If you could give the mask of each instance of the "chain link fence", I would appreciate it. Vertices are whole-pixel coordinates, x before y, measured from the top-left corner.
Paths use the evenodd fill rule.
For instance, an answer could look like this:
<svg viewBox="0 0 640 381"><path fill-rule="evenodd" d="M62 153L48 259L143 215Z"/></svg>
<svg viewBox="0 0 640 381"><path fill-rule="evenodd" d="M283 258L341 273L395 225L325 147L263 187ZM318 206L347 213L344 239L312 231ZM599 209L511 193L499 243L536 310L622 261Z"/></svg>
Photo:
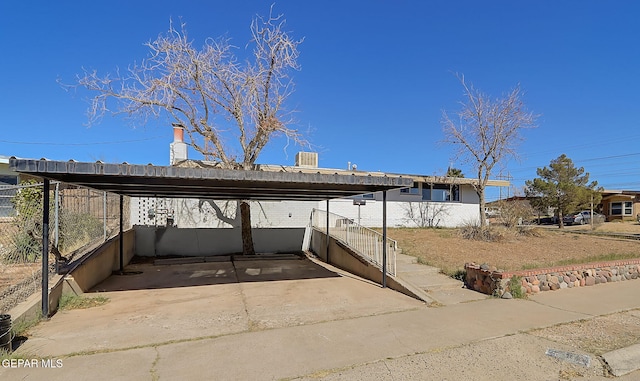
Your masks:
<svg viewBox="0 0 640 381"><path fill-rule="evenodd" d="M42 227L44 188L42 183L31 180L18 185L0 187L0 313L5 313L41 288L42 264ZM49 278L56 274L57 264L71 263L81 257L84 253L113 236L118 234L120 218L119 210L120 206L119 195L89 189L59 182L52 182L50 187L49 204ZM130 227L129 199L125 196L123 209L124 231Z"/></svg>

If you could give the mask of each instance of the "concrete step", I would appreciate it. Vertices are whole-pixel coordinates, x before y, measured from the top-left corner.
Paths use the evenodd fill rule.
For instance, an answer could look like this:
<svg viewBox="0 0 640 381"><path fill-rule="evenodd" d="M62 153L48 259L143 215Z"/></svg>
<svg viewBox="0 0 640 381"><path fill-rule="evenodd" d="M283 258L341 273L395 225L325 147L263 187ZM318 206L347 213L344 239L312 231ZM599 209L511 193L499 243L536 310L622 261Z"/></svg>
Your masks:
<svg viewBox="0 0 640 381"><path fill-rule="evenodd" d="M404 272L409 273L419 272L432 273L438 274L441 270L439 268L422 265L415 263L408 263L396 262L396 273L400 273Z"/></svg>
<svg viewBox="0 0 640 381"><path fill-rule="evenodd" d="M426 291L430 291L438 289L448 289L463 288L463 282L451 278L445 275L437 273L428 270L426 271L418 271L398 273L401 278L406 280L418 287Z"/></svg>
<svg viewBox="0 0 640 381"><path fill-rule="evenodd" d="M396 263L417 263L417 258L413 256L405 255L406 254L397 253L396 256Z"/></svg>
<svg viewBox="0 0 640 381"><path fill-rule="evenodd" d="M396 257L397 273L396 279L420 298L429 304L438 305L449 305L473 301L486 299L486 295L464 288L463 282L453 279L446 275L442 274L438 268L417 263L417 258L406 255L401 255Z"/></svg>

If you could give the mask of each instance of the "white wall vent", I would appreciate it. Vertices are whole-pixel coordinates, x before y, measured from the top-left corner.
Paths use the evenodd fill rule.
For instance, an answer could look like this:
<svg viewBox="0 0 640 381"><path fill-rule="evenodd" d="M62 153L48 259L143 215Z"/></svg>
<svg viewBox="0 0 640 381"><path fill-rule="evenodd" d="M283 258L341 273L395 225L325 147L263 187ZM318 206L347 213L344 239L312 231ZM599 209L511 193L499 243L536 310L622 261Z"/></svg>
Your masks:
<svg viewBox="0 0 640 381"><path fill-rule="evenodd" d="M318 154L315 152L300 152L296 154L295 161L295 166L301 167L316 168L318 167Z"/></svg>

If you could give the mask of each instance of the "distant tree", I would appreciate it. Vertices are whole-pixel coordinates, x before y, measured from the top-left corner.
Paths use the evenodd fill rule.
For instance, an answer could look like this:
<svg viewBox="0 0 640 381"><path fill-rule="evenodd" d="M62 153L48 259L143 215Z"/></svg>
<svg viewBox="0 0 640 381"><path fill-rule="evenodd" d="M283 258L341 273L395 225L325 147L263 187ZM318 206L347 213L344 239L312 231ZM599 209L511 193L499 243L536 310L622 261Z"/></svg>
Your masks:
<svg viewBox="0 0 640 381"><path fill-rule="evenodd" d="M446 174L446 177L453 177L460 178L464 178L464 175L461 169L450 167L449 167Z"/></svg>
<svg viewBox="0 0 640 381"><path fill-rule="evenodd" d="M192 147L207 159L216 162L216 166L228 169L251 170L262 150L274 137L283 136L302 145L307 145L299 131L288 126L292 123L291 112L285 109L285 102L292 92L294 84L290 75L292 71L298 70L298 46L303 40L295 40L283 29L285 22L283 15L255 16L250 27L252 38L246 47L252 47L251 58L244 61L236 57L229 38L207 39L201 48L197 48L189 38L184 23L177 30L172 23L167 33L146 44L150 51L149 57L128 67L127 72L103 75L87 70L77 77L76 85L97 93L90 101L88 113L90 123L98 122L105 114L123 114L137 119L144 125L149 118L163 116L172 124L185 128ZM243 254L254 254L251 226L250 203L241 200L240 205Z"/></svg>
<svg viewBox="0 0 640 381"><path fill-rule="evenodd" d="M465 100L461 102L461 108L452 119L446 111L443 111L442 125L445 137L444 142L451 143L458 147L457 154L472 164L476 172L477 184L473 185L480 201L479 206L480 223L482 227L486 225L485 205L485 188L495 166L501 164L509 158L517 158L516 146L522 140L521 131L527 128L534 128L537 116L526 110L519 85L512 90L503 97L493 100L488 96L465 81L464 76L457 76L463 87Z"/></svg>
<svg viewBox="0 0 640 381"><path fill-rule="evenodd" d="M571 159L564 154L551 161L550 166L537 169L538 178L526 181L526 194L534 208L540 210L550 207L555 208L560 228L564 228L563 218L566 214L580 208L586 208L592 202L597 205L601 199L601 189L597 189L597 181L589 182L589 173L585 172L584 167L576 168Z"/></svg>

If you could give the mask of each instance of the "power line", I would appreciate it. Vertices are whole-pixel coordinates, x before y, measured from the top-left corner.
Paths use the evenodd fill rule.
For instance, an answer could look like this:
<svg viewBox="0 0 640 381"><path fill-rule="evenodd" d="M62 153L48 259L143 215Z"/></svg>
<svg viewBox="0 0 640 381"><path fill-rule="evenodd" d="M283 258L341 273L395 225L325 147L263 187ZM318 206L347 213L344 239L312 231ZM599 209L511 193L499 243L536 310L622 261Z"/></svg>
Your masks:
<svg viewBox="0 0 640 381"><path fill-rule="evenodd" d="M640 152L634 153L615 155L600 157L572 160L576 164L580 164L585 162L589 162L605 160L616 159L628 157L640 156ZM540 168L544 166L548 166L550 164L546 164L542 166L515 167L509 169L511 173L528 172L526 171L534 170ZM611 165L603 163L604 164L598 164L590 166L590 168L606 165ZM625 163L615 163L621 165ZM632 164L637 164L636 162L632 162Z"/></svg>
<svg viewBox="0 0 640 381"><path fill-rule="evenodd" d="M628 136L606 140L601 140L597 142L589 143L578 144L570 146L565 146L562 148L550 148L546 150L536 150L535 155L552 153L563 152L568 152L574 150L592 148L596 147L600 147L616 143L625 142L627 143L633 140L640 139L640 135L632 135ZM524 158L532 156L533 155L523 155Z"/></svg>

